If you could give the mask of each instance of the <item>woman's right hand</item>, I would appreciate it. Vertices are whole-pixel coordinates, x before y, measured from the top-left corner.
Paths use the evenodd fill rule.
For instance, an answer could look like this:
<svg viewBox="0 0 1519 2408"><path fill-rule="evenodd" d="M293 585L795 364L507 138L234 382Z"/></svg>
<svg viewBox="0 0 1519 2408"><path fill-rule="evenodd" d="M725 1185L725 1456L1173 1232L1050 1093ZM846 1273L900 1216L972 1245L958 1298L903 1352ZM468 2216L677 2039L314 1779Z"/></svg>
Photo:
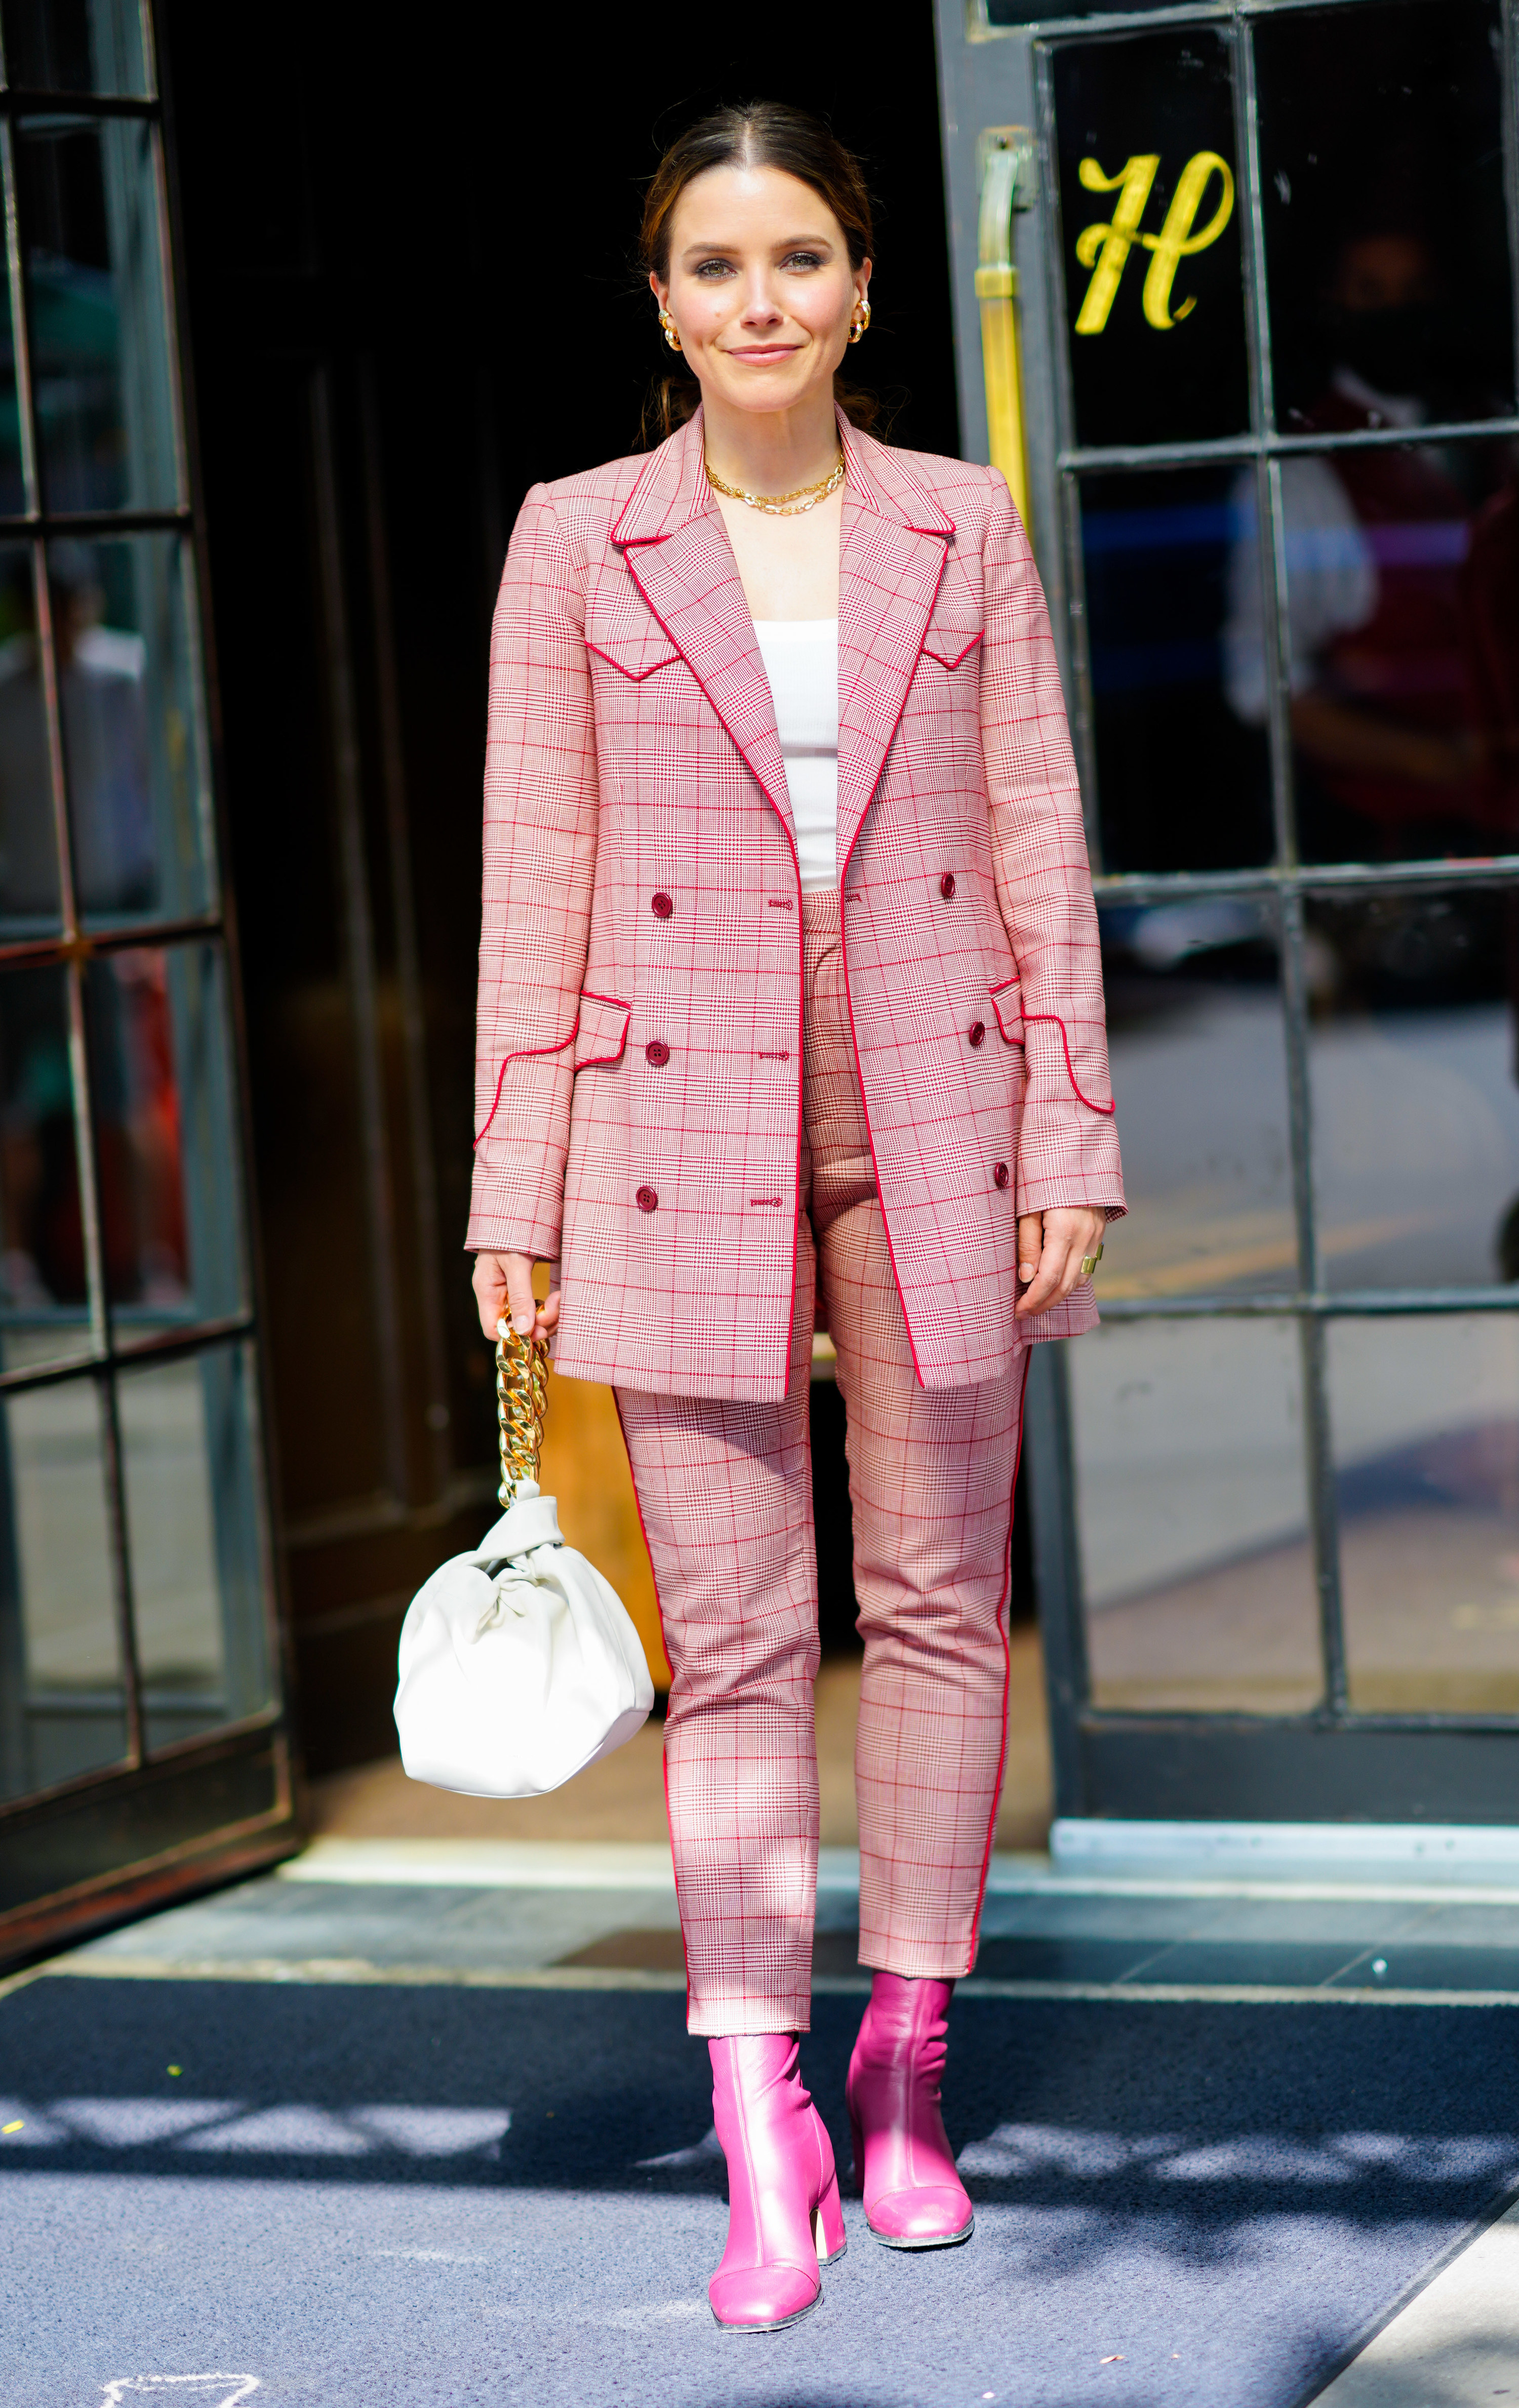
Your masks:
<svg viewBox="0 0 1519 2408"><path fill-rule="evenodd" d="M497 1338L497 1322L504 1318L518 1334L546 1340L556 1328L560 1314L560 1294L557 1263L550 1264L550 1290L542 1306L536 1303L533 1289L535 1257L520 1253L481 1253L476 1255L472 1282L483 1333L494 1347Z"/></svg>

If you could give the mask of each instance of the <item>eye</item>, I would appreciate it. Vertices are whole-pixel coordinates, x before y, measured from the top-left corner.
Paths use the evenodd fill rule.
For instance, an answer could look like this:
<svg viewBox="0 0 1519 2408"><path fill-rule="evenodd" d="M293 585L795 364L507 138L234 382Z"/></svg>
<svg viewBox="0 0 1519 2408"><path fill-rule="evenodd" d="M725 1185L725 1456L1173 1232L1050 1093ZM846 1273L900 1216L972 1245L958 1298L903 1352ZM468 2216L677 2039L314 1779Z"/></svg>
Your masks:
<svg viewBox="0 0 1519 2408"><path fill-rule="evenodd" d="M693 271L696 278L709 280L713 280L731 272L731 264L723 258L712 258L700 262Z"/></svg>
<svg viewBox="0 0 1519 2408"><path fill-rule="evenodd" d="M815 269L823 264L821 254L809 251L798 251L789 255L782 264L787 267L799 268L806 270Z"/></svg>

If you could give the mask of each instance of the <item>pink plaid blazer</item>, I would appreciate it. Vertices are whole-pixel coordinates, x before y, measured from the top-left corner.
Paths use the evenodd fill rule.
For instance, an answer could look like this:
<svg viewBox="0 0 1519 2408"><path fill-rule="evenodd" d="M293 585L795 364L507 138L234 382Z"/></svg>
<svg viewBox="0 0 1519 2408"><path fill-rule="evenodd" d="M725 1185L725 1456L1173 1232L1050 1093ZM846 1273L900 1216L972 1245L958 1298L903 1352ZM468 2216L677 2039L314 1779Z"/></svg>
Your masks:
<svg viewBox="0 0 1519 2408"><path fill-rule="evenodd" d="M555 1359L561 1372L654 1392L774 1401L785 1394L797 1226L802 1055L801 909L795 837L771 695L724 523L705 478L700 414L655 452L532 490L516 523L494 619L485 787L484 902L479 991L477 1153L468 1247L561 1258L565 1304ZM840 422L848 471L840 542L838 856L845 962L856 1054L895 1272L921 1381L944 1389L1007 1373L1023 1343L1086 1330L1097 1318L1090 1283L1038 1321L1015 1324L1017 1211L1082 1204L1125 1209L1107 1058L1097 932L1074 769L1047 615L1029 548L1001 477L986 467L886 449Z"/></svg>

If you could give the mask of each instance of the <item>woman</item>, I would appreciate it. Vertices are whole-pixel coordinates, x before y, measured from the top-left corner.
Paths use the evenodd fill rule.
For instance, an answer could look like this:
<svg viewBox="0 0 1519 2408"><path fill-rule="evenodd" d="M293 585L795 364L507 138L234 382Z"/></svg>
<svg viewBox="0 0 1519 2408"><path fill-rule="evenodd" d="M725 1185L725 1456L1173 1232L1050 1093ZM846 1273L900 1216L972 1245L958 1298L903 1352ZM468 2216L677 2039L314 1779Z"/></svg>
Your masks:
<svg viewBox="0 0 1519 2408"><path fill-rule="evenodd" d="M730 2233L709 2296L720 2324L771 2330L808 2312L844 2238L831 2146L798 2073L798 2034L808 2028L818 1816L811 1686L819 1659L807 1421L812 1329L826 1315L846 1404L863 1663L858 1746L862 1961L875 1971L847 2091L868 2229L889 2245L924 2248L967 2239L973 2224L938 2106L949 1993L972 1963L1005 1749L1009 1542L1027 1346L1096 1323L1089 1275L1106 1220L1125 1209L1108 1080L1097 939L1077 790L1047 619L1026 540L996 472L878 445L836 407L835 371L869 324L870 220L859 166L817 122L769 104L709 117L673 145L648 192L643 247L666 338L695 372L700 405L657 450L530 493L512 538L493 638L479 1040L480 1134L470 1235L482 1326L555 1332L559 1371L615 1385L674 1674L665 1737L667 1795L694 2031L709 2038L716 2128L729 2165ZM541 1310L530 1285L535 1260L558 1264Z"/></svg>

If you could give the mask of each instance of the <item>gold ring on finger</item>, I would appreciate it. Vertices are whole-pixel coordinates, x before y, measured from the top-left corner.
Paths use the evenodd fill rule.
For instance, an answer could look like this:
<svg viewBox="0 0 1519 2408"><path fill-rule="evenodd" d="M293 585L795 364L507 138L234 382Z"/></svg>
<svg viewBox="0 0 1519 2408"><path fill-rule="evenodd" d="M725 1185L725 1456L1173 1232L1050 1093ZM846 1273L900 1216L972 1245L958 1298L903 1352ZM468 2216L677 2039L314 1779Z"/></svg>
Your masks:
<svg viewBox="0 0 1519 2408"><path fill-rule="evenodd" d="M1104 1246L1100 1242L1096 1252L1082 1258L1081 1269L1082 1277L1090 1277L1095 1271L1103 1255Z"/></svg>

